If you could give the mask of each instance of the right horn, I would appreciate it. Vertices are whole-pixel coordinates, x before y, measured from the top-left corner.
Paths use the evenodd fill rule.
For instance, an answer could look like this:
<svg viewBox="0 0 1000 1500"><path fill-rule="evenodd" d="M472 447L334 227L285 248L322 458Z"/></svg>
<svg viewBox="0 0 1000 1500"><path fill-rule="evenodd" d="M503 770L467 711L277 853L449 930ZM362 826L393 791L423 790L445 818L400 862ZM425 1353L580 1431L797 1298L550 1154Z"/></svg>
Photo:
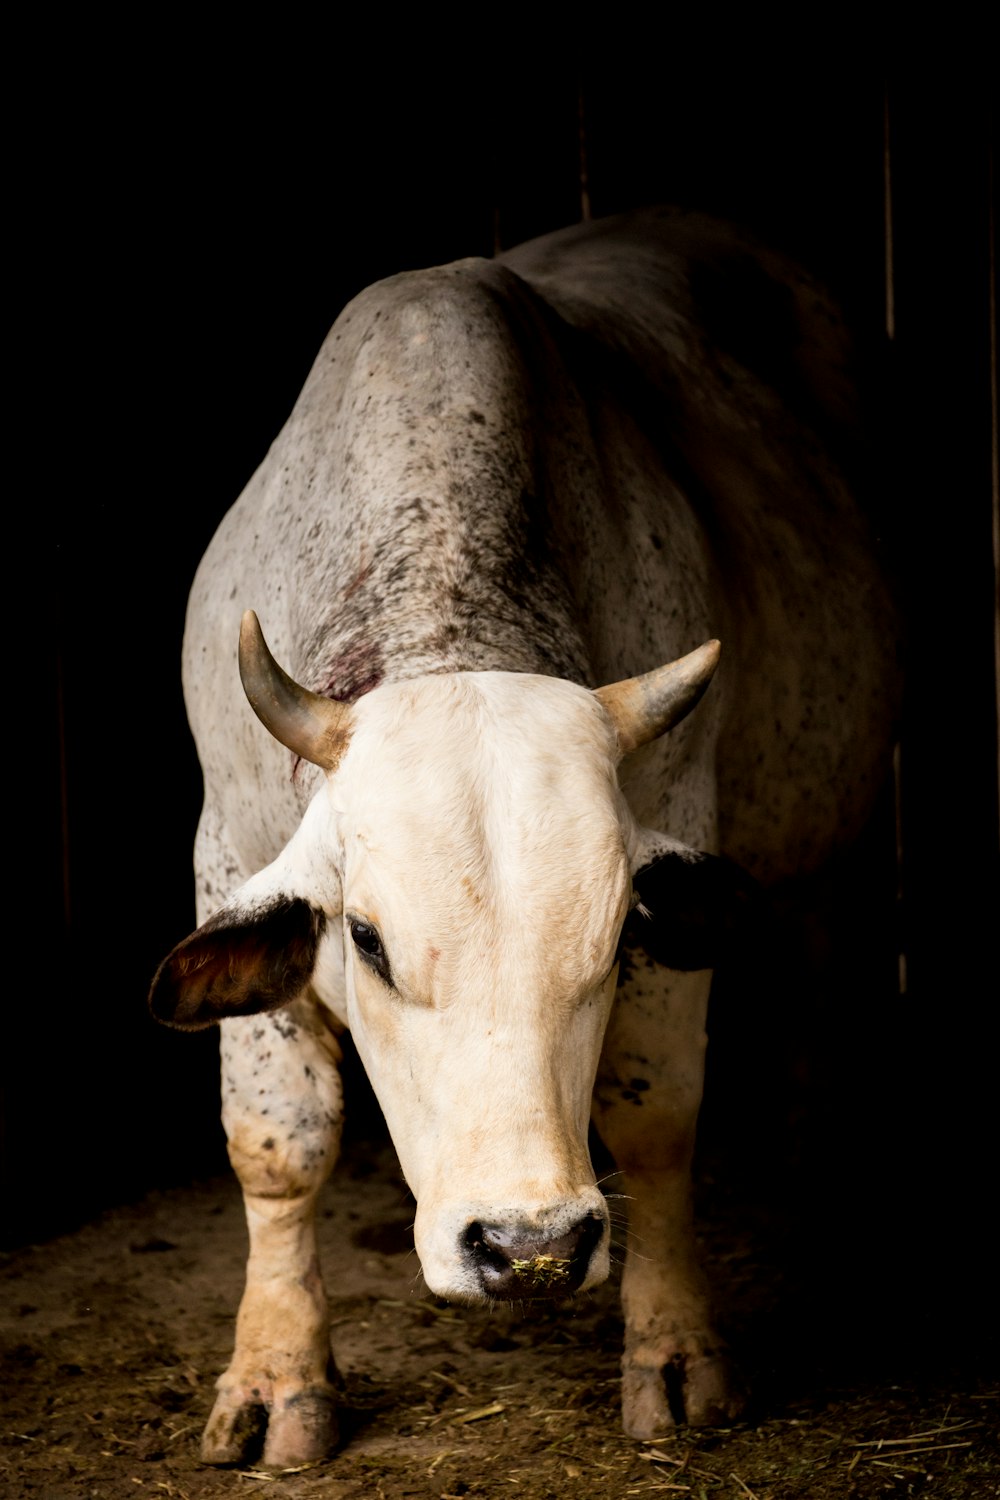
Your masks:
<svg viewBox="0 0 1000 1500"><path fill-rule="evenodd" d="M626 753L660 736L680 722L697 704L707 687L719 662L721 647L717 639L706 642L687 655L647 673L595 689L594 693L608 712L614 724L622 751Z"/></svg>

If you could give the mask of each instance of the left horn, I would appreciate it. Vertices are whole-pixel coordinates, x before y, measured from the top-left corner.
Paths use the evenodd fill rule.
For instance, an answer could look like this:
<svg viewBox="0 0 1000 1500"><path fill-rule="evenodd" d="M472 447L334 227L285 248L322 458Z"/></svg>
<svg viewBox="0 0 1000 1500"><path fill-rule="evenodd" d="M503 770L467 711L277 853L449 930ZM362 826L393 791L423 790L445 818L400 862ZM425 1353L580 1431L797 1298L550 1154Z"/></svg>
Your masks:
<svg viewBox="0 0 1000 1500"><path fill-rule="evenodd" d="M274 737L300 757L328 771L333 770L339 762L350 738L351 716L349 705L334 702L296 683L275 661L265 641L255 612L247 609L242 616L239 641L239 670L246 695L256 715Z"/></svg>
<svg viewBox="0 0 1000 1500"><path fill-rule="evenodd" d="M696 705L705 691L718 665L721 648L720 641L713 639L673 662L644 674L593 690L613 720L622 752L626 753L660 736L680 722Z"/></svg>

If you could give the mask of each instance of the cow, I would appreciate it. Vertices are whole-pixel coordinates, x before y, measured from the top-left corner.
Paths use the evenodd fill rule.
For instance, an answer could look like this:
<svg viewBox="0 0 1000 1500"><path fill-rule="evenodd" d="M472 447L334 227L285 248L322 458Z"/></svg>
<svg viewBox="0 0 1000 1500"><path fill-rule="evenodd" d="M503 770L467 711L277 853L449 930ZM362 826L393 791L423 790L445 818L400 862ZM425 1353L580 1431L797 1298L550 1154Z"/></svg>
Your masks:
<svg viewBox="0 0 1000 1500"><path fill-rule="evenodd" d="M184 699L205 782L195 853L197 925L159 964L148 1001L160 1023L220 1030L223 1127L245 1202L250 1249L234 1349L201 1441L205 1461L231 1464L259 1452L275 1468L321 1459L337 1445L337 1375L314 1225L317 1198L337 1158L342 1118L339 1041L350 1031L416 1203L414 1246L430 1293L463 1305L567 1297L609 1276L610 1213L591 1160L592 1129L613 1160L628 1201L629 1245L622 1270L622 1425L634 1439L661 1437L679 1423L730 1423L746 1410L743 1380L718 1331L692 1228L692 1161L704 1076L707 1007L713 971L770 884L814 872L859 834L890 765L899 692L899 621L864 505L865 471L849 334L833 300L811 275L740 228L668 205L571 225L501 253L393 275L362 290L336 318L283 429L209 544L190 589L182 653Z"/></svg>

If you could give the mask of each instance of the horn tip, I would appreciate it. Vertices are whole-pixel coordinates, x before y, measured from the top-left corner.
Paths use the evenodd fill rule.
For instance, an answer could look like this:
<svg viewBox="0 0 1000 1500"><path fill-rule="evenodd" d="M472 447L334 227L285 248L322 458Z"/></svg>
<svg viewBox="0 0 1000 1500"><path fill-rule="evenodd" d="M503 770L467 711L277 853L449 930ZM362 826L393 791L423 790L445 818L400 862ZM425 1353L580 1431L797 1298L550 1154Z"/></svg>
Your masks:
<svg viewBox="0 0 1000 1500"><path fill-rule="evenodd" d="M256 612L251 609L246 609L242 614L239 633L239 646L241 654L259 651L261 645L265 644L262 630Z"/></svg>

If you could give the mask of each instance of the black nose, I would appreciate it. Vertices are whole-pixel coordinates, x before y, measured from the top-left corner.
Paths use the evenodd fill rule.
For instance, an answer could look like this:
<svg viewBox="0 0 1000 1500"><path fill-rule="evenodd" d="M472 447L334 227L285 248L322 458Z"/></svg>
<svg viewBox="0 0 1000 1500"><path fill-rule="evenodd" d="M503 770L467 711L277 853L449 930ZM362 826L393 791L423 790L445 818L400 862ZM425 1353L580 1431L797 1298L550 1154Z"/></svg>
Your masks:
<svg viewBox="0 0 1000 1500"><path fill-rule="evenodd" d="M603 1221L597 1214L589 1213L558 1238L542 1237L537 1229L522 1225L504 1226L472 1222L463 1235L464 1254L472 1261L484 1292L491 1297L515 1299L559 1297L575 1291L584 1279L591 1255L603 1235Z"/></svg>

